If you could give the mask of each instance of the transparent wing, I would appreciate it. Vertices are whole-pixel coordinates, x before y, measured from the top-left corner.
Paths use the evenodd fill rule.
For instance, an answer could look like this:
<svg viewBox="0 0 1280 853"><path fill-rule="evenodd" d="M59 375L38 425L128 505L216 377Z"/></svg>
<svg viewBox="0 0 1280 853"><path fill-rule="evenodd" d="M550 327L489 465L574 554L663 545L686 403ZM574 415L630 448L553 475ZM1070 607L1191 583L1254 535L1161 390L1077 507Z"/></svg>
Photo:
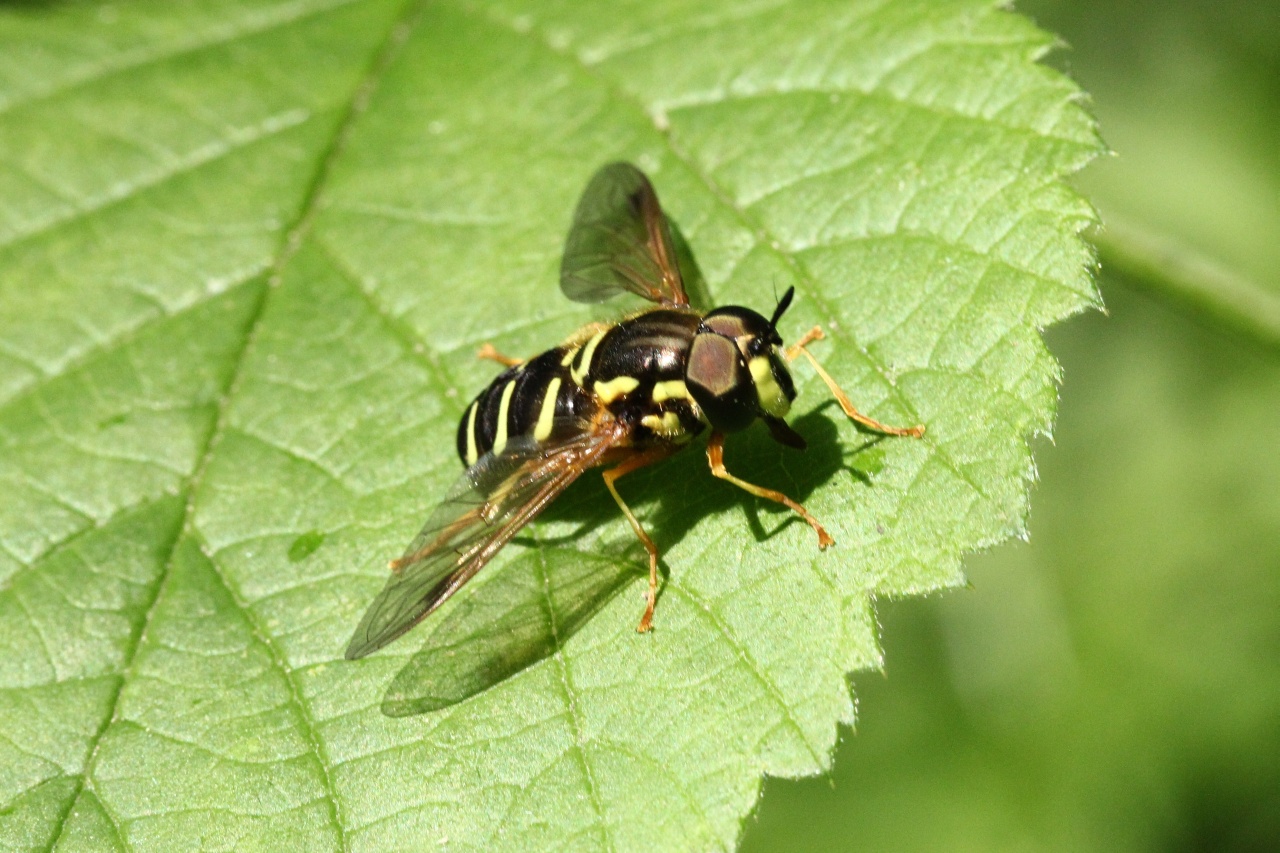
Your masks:
<svg viewBox="0 0 1280 853"><path fill-rule="evenodd" d="M582 302L600 302L627 290L659 304L684 306L689 303L681 276L669 226L651 183L639 169L627 162L605 165L592 177L579 201L567 240L561 266L561 289L571 299Z"/></svg>
<svg viewBox="0 0 1280 853"><path fill-rule="evenodd" d="M552 655L626 587L647 576L647 564L609 554L578 550L546 543L539 554L526 554L504 566L503 575L479 594L465 597L436 615L430 640L420 645L391 682L383 696L382 711L389 716L408 716L438 710L468 699ZM609 516L613 502L605 498L609 506L599 506ZM570 551L571 558L558 555Z"/></svg>
<svg viewBox="0 0 1280 853"><path fill-rule="evenodd" d="M513 440L501 455L487 454L465 471L401 558L392 563L393 574L361 620L346 650L346 659L361 658L391 643L436 609L476 574L503 546L584 471L600 462L606 452L626 434L626 428L615 421L588 434L579 434L555 446L541 446L529 438Z"/></svg>

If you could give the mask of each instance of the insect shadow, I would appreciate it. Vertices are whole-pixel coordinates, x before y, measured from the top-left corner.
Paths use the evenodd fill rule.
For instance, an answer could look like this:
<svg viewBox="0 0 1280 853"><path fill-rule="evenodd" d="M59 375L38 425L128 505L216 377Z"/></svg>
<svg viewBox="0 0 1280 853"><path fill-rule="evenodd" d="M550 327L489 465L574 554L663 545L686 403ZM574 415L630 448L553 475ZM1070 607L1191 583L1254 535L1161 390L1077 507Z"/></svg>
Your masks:
<svg viewBox="0 0 1280 853"><path fill-rule="evenodd" d="M598 547L579 551L584 533L618 519L620 514L597 472L589 472L542 516L545 521L573 523L575 530L560 537L535 537L536 548L501 564L483 586L455 599L439 614L421 650L413 655L391 682L381 709L388 716L410 716L449 707L480 693L553 654L611 600L647 574L646 558L625 524L615 524ZM663 553L685 538L701 518L744 506L751 535L762 542L799 519L786 508L753 497L711 475L699 443L663 463L620 479L619 486ZM802 501L819 486L844 472L852 485L868 485L879 466L879 453L867 453L882 437L854 432L823 414L824 404L793 423L810 445L803 454L781 448L759 427L736 436L727 456L731 470L747 473L754 483L781 488ZM662 630L660 603L654 630Z"/></svg>

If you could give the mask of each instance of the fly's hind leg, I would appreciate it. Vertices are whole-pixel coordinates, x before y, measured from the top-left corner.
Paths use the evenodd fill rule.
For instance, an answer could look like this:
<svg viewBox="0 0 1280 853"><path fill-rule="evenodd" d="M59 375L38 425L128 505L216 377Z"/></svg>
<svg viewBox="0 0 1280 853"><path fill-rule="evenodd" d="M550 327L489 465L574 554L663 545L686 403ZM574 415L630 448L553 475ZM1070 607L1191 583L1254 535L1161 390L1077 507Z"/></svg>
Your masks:
<svg viewBox="0 0 1280 853"><path fill-rule="evenodd" d="M616 489L615 481L626 474L655 463L669 456L672 451L667 448L660 447L640 452L626 459L615 467L604 472L602 476L606 486L629 522L648 553L650 570L646 609L640 622L637 627L638 632L645 633L651 630L655 606L658 581L658 549Z"/></svg>
<svg viewBox="0 0 1280 853"><path fill-rule="evenodd" d="M834 540L821 525L802 505L780 492L755 485L743 480L728 472L723 463L723 454L724 434L717 431L712 433L708 443L707 454L712 474L733 484L756 496L785 505L803 518L817 533L819 549L823 549L834 544Z"/></svg>
<svg viewBox="0 0 1280 853"><path fill-rule="evenodd" d="M859 412L853 405L848 397L806 347L808 343L826 338L820 326L815 326L801 337L796 343L786 348L785 355L789 361L802 354L806 357L830 390L847 417L859 424L876 432L891 436L922 437L926 429L922 424L908 428L898 428L885 425Z"/></svg>
<svg viewBox="0 0 1280 853"><path fill-rule="evenodd" d="M475 354L478 359L495 361L505 366L510 367L516 366L523 363L523 359L516 358L508 356L500 352L490 342L485 342L479 348Z"/></svg>

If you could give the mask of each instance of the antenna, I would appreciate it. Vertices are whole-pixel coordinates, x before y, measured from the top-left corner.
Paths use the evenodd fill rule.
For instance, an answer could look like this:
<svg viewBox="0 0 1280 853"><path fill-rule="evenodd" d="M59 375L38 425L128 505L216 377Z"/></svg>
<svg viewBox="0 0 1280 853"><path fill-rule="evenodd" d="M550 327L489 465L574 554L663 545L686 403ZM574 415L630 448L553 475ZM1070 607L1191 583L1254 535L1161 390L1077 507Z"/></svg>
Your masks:
<svg viewBox="0 0 1280 853"><path fill-rule="evenodd" d="M795 290L794 286L790 286L787 290L777 304L774 312L769 322L770 327L775 328L782 315L789 307L793 299Z"/></svg>

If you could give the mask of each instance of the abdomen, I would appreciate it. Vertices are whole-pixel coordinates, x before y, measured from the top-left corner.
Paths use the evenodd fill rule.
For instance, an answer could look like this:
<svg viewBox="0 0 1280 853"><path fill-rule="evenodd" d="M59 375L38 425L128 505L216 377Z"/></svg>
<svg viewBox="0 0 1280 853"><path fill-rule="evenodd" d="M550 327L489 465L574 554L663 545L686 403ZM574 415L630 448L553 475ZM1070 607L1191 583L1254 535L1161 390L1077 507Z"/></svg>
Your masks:
<svg viewBox="0 0 1280 853"><path fill-rule="evenodd" d="M569 364L562 364L569 349L558 347L503 372L478 395L463 413L457 433L457 451L464 464L470 466L488 452L500 453L512 439L530 435L541 443L564 439L566 433L585 426L596 410L595 402L572 378Z"/></svg>

